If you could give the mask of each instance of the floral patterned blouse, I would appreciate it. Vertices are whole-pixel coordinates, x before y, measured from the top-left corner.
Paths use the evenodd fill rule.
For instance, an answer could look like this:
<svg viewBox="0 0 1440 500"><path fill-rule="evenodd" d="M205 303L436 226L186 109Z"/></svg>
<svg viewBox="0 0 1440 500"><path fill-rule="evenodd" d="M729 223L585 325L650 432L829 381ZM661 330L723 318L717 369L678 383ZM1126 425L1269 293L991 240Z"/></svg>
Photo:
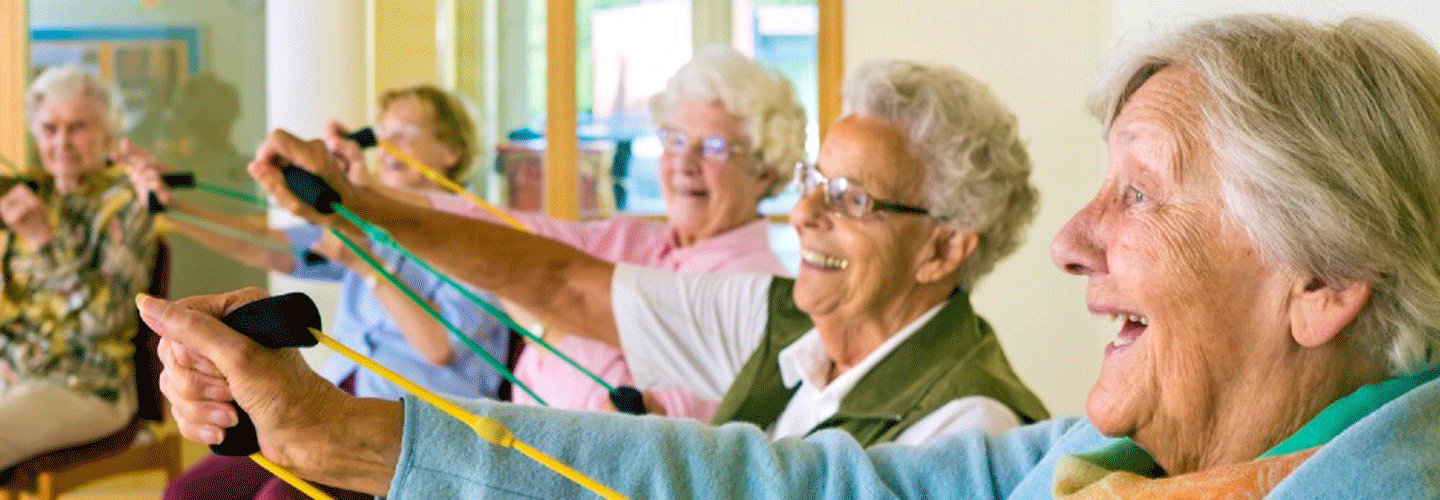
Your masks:
<svg viewBox="0 0 1440 500"><path fill-rule="evenodd" d="M155 231L146 204L139 202L125 175L114 167L89 177L73 192L62 195L45 186L37 193L44 204L55 237L39 249L32 249L19 235L0 229L3 275L0 291L0 373L0 393L12 382L48 379L82 393L92 394L112 402L134 393L133 339L139 323L133 297L148 287L156 244Z"/></svg>

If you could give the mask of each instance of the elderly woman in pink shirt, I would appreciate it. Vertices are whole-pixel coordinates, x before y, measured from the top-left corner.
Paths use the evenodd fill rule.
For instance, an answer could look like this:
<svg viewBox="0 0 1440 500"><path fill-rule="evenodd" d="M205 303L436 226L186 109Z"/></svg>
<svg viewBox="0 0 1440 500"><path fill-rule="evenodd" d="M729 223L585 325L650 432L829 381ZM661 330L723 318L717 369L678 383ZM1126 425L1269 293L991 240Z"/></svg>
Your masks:
<svg viewBox="0 0 1440 500"><path fill-rule="evenodd" d="M530 213L512 213L537 234L558 240L604 260L688 273L740 272L788 275L769 245L767 221L757 213L758 202L782 191L804 153L805 114L789 81L727 47L712 47L681 67L661 92L650 99L650 107L663 147L658 172L668 218L663 222L619 215L603 221L577 223ZM568 364L542 349L526 346L514 370L517 377L554 407L594 411L611 409L606 390ZM598 341L547 330L544 338L556 348L614 386L635 385L620 350ZM646 394L646 408L652 413L710 421L716 404L680 388L657 389ZM430 199L433 208L490 219L489 215L460 197L433 194ZM516 402L535 403L526 394L516 394Z"/></svg>

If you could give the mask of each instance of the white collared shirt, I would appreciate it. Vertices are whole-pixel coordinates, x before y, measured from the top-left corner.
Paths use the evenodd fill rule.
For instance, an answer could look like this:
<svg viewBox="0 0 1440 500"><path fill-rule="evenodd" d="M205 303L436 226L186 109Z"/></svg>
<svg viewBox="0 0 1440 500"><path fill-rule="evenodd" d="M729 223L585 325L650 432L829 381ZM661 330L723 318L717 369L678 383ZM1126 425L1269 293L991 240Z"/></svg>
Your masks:
<svg viewBox="0 0 1440 500"><path fill-rule="evenodd" d="M684 387L703 397L721 399L761 341L767 324L770 276L735 274L682 274L617 264L612 280L612 305L623 351L639 388ZM866 373L942 308L938 304L894 335L854 367L828 384L820 384L829 372L829 361L813 329L779 353L783 382L789 387L800 386L772 429L772 438L802 436L836 412L842 399ZM1019 425L1018 417L1004 404L985 396L967 396L947 403L900 434L896 442L918 444L940 435L976 428L994 434Z"/></svg>

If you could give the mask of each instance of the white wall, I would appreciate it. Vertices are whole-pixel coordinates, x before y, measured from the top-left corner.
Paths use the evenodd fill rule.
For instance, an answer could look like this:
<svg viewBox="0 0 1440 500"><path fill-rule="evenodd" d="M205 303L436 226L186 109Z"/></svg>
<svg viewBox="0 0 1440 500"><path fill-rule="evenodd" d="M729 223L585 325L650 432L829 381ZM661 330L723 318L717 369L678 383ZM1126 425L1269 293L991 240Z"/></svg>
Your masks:
<svg viewBox="0 0 1440 500"><path fill-rule="evenodd" d="M1085 113L1084 97L1099 65L1103 32L1103 6L1094 2L1072 1L1019 2L958 2L914 0L846 0L844 13L847 75L858 63L877 58L897 57L952 65L989 84L994 93L1015 112L1034 163L1033 181L1041 192L1041 210L1023 247L980 283L974 295L975 308L994 325L1016 371L1038 394L1055 415L1081 414L1085 395L1098 372L1103 347L1113 334L1113 326L1092 318L1085 309L1083 280L1057 272L1047 255L1050 238L1087 199L1100 180L1103 155L1097 124Z"/></svg>
<svg viewBox="0 0 1440 500"><path fill-rule="evenodd" d="M267 123L270 128L282 128L304 138L319 137L331 118L350 124L366 123L366 11L369 3L350 0L270 0L267 4L266 42L270 90L267 111ZM318 304L324 325L333 325L339 286L329 283L294 279L284 275L272 273L270 291L276 294L298 291L308 293ZM273 208L270 212L272 226L283 227L301 222L294 215ZM318 347L305 350L306 358L315 364L330 352Z"/></svg>
<svg viewBox="0 0 1440 500"><path fill-rule="evenodd" d="M1083 108L1084 99L1105 55L1118 44L1135 42L1168 28L1227 13L1273 12L1331 21L1356 14L1401 20L1435 43L1440 40L1440 11L1433 2L1382 2L1283 0L1218 1L1146 0L983 2L937 0L846 0L845 5L845 53L847 70L865 60L883 57L910 58L953 65L990 84L995 93L1016 112L1035 165L1033 180L1042 193L1041 211L1024 247L981 283L973 298L978 311L993 323L1017 371L1056 415L1083 414L1085 397L1097 374L1104 347L1118 327L1094 318L1084 310L1084 280L1058 272L1048 258L1047 246L1058 229L1093 193L1100 180L1104 153L1097 124Z"/></svg>

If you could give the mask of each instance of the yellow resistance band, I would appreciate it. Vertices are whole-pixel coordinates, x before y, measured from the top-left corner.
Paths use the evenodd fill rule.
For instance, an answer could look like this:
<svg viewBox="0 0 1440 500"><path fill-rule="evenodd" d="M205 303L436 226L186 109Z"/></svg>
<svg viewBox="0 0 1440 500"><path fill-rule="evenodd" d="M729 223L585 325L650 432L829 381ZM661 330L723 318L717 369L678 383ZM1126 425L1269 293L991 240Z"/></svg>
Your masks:
<svg viewBox="0 0 1440 500"><path fill-rule="evenodd" d="M291 486L304 493L314 500L334 500L332 497L285 469L271 461L260 453L248 455L253 461L272 474L281 479Z"/></svg>
<svg viewBox="0 0 1440 500"><path fill-rule="evenodd" d="M356 352L317 329L311 328L311 332L319 342L390 381L470 427L478 437L497 446L512 448L539 463L605 499L624 499L625 497L578 471L519 440L502 423L490 418L471 414L457 405L406 379L402 376Z"/></svg>
<svg viewBox="0 0 1440 500"><path fill-rule="evenodd" d="M509 214L486 202L474 194L394 146L386 141L377 141L379 146L385 151L433 182L458 195L463 197L478 207L485 210L512 227L528 233L532 232L525 224Z"/></svg>

